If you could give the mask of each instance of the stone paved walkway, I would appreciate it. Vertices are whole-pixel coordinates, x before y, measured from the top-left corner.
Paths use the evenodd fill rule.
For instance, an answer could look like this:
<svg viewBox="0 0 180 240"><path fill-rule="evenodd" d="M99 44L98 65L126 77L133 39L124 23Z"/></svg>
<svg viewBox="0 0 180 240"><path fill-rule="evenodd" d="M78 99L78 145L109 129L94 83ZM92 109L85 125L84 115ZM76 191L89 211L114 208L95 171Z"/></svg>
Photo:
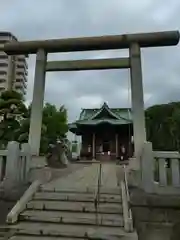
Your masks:
<svg viewBox="0 0 180 240"><path fill-rule="evenodd" d="M99 172L100 164L95 163L95 164L90 165L80 169L70 174L64 178L60 178L50 182L51 183L44 184L43 188L51 190L54 189L59 190L66 189L64 190L73 189L80 189L93 188L97 186ZM116 169L116 165L113 163L103 163L102 166L101 177L102 175L101 182L101 187L104 188L116 188L117 186Z"/></svg>

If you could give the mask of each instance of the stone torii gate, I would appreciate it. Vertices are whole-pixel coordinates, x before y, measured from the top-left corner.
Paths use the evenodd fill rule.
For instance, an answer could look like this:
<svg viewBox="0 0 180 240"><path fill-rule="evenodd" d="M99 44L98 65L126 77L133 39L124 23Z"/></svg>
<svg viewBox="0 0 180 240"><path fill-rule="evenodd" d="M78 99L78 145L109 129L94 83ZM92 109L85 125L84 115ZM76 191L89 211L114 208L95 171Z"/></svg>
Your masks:
<svg viewBox="0 0 180 240"><path fill-rule="evenodd" d="M29 137L29 141L33 155L39 155L41 131L45 83L45 75L46 71L73 71L82 70L105 69L130 68L131 76L131 89L132 101L133 123L135 153L135 157L139 156L142 150L142 146L146 140L143 93L141 61L141 48L150 47L156 47L177 45L179 41L179 31L165 31L167 32L145 33L109 36L89 37L81 38L59 39L40 41L36 41L14 42L5 44L4 50L8 55L31 54L36 54L36 61L34 85L33 97L31 115ZM124 49L129 48L129 57L127 58L104 59L94 60L61 61L47 62L47 53L67 52L101 50Z"/></svg>

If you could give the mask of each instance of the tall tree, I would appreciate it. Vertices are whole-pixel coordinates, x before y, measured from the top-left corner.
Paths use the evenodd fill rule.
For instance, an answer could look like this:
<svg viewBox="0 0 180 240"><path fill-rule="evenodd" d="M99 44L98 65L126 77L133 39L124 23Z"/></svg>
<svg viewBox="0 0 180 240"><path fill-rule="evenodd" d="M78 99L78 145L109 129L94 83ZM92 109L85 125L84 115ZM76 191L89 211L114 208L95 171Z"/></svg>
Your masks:
<svg viewBox="0 0 180 240"><path fill-rule="evenodd" d="M41 153L45 153L47 151L49 143L55 143L57 139L61 139L66 137L66 134L68 130L67 119L67 111L64 106L62 106L58 109L53 105L49 103L46 103L43 109L42 127L41 132L41 150L40 148ZM30 114L31 106L29 106L28 111L28 117L22 121L22 124L19 130L19 136L18 140L21 142L26 142L28 141L28 137L30 124Z"/></svg>
<svg viewBox="0 0 180 240"><path fill-rule="evenodd" d="M156 105L155 105L151 107L146 110L146 120L147 136L148 140L152 142L154 150L163 150L165 151L180 150L180 118L180 102L174 102L166 104Z"/></svg>
<svg viewBox="0 0 180 240"><path fill-rule="evenodd" d="M0 119L1 117L0 126L0 147L5 146L7 146L6 145L8 141L17 140L17 131L20 127L20 123L21 121L25 116L27 112L27 109L23 101L23 98L21 94L15 91L6 91L1 94L0 101Z"/></svg>
<svg viewBox="0 0 180 240"><path fill-rule="evenodd" d="M42 122L45 127L46 127L46 131L41 136L41 152L46 152L47 148L50 143L54 143L58 140L56 139L62 139L66 138L66 134L68 130L67 119L67 111L65 107L63 106L62 106L58 109L57 110L56 106L49 103L46 103L43 109L43 115Z"/></svg>
<svg viewBox="0 0 180 240"><path fill-rule="evenodd" d="M23 117L27 112L27 109L23 101L23 96L19 93L15 91L6 91L2 93L0 99L0 115L3 120L10 119L15 119Z"/></svg>
<svg viewBox="0 0 180 240"><path fill-rule="evenodd" d="M54 105L47 103L46 103L43 110L43 123L46 127L46 135L48 139L48 143L52 142L50 143L56 142L57 139L61 139L65 137L68 130L67 119L67 111L64 106L61 106L58 110Z"/></svg>

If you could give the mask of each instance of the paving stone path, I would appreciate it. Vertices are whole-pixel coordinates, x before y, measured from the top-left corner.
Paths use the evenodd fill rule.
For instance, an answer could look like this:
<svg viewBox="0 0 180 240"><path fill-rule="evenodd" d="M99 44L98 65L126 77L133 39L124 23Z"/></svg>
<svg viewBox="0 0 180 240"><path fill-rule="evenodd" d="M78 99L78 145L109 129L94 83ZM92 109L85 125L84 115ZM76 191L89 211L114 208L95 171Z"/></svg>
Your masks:
<svg viewBox="0 0 180 240"><path fill-rule="evenodd" d="M80 169L68 175L67 177L63 178L56 179L55 181L51 181L50 183L43 185L44 189L54 189L58 190L67 189L65 190L72 189L79 189L83 190L87 188L96 188L98 179L99 173L100 164L95 163L87 167L87 166L82 169ZM112 164L104 163L106 164L102 164L101 179L101 186L104 188L113 188L117 187L116 170L116 165L112 163Z"/></svg>

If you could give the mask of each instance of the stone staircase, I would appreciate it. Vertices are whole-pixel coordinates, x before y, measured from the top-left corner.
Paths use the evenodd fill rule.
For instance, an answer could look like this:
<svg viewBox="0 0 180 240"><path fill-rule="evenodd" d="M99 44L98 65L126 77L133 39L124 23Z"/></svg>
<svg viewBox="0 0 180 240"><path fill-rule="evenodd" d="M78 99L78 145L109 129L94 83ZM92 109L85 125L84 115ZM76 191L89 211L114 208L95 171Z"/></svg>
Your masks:
<svg viewBox="0 0 180 240"><path fill-rule="evenodd" d="M8 226L4 225L5 226L0 226L0 240L4 240L6 235L7 235L9 230Z"/></svg>
<svg viewBox="0 0 180 240"><path fill-rule="evenodd" d="M47 240L60 239L64 240L81 239L92 239L111 240L119 239L123 240L138 239L134 232L130 233L124 232L124 224L122 202L119 186L113 189L101 189L101 192L99 200L99 204L95 208L94 199L94 189L89 189L55 190L51 189L51 190L41 188L35 193L32 199L28 202L24 211L20 213L17 224L10 225L12 236L5 238L12 240L41 240L39 239Z"/></svg>

